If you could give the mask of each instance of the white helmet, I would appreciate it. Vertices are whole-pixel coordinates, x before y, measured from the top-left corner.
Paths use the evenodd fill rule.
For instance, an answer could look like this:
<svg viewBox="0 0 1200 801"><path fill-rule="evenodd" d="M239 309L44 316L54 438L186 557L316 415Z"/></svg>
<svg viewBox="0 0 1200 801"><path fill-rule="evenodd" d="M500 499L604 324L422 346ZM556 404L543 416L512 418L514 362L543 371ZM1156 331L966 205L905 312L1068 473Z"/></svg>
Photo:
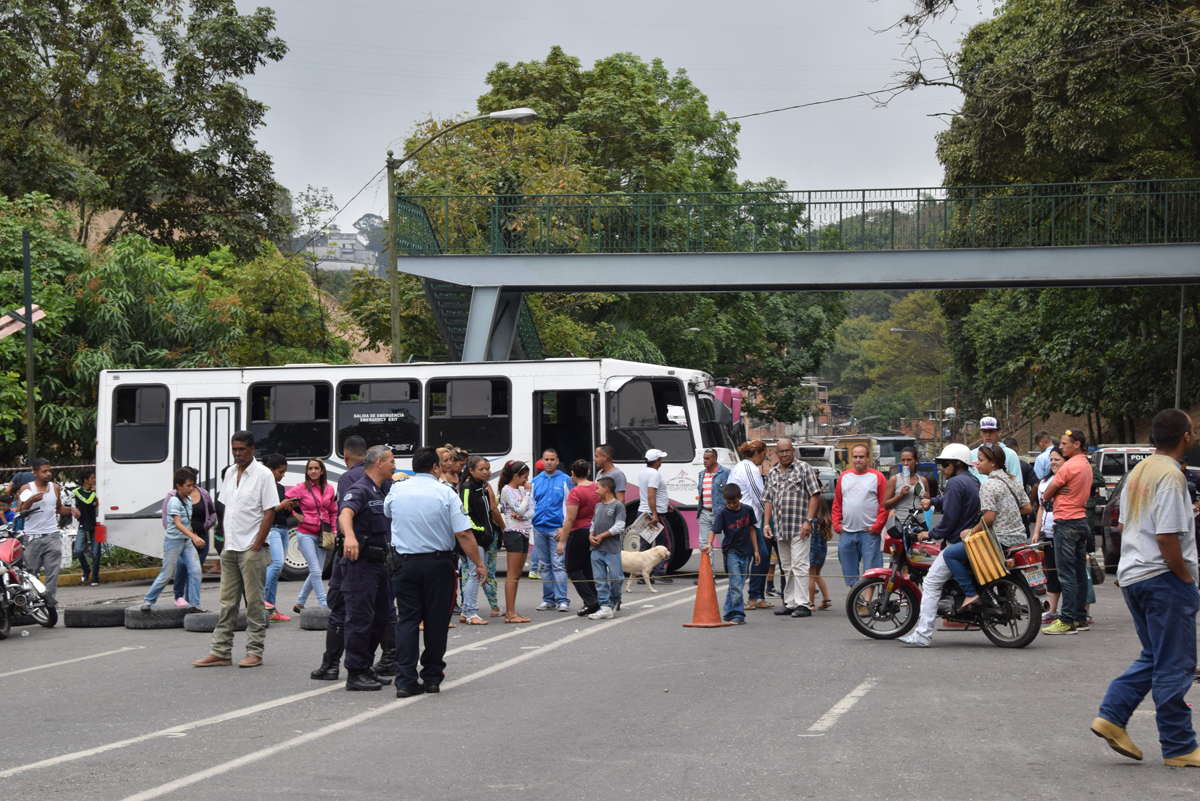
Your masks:
<svg viewBox="0 0 1200 801"><path fill-rule="evenodd" d="M958 443L952 443L945 446L942 452L937 458L938 462L950 460L956 460L970 467L973 461L970 450L966 445Z"/></svg>

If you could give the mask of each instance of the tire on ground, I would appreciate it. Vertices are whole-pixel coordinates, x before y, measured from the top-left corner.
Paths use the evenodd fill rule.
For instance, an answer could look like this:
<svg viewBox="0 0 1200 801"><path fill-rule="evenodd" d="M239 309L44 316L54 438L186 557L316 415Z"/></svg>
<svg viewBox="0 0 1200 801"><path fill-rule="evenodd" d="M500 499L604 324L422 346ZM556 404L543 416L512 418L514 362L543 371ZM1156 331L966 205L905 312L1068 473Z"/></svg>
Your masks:
<svg viewBox="0 0 1200 801"><path fill-rule="evenodd" d="M124 611L124 624L127 629L137 629L141 630L155 629L183 628L183 620L188 611L188 607L183 607L160 605L154 605L149 612L142 612L140 605L127 607Z"/></svg>
<svg viewBox="0 0 1200 801"><path fill-rule="evenodd" d="M120 606L106 605L95 605L82 607L71 607L64 610L64 626L73 628L120 627L125 625L125 608Z"/></svg>
<svg viewBox="0 0 1200 801"><path fill-rule="evenodd" d="M190 632L210 633L214 631L221 615L217 612L188 613L183 619L183 628ZM247 618L244 610L240 610L234 627L234 631L245 631L247 627Z"/></svg>
<svg viewBox="0 0 1200 801"><path fill-rule="evenodd" d="M330 611L328 607L304 608L300 616L300 628L305 630L316 631L323 631L327 629Z"/></svg>

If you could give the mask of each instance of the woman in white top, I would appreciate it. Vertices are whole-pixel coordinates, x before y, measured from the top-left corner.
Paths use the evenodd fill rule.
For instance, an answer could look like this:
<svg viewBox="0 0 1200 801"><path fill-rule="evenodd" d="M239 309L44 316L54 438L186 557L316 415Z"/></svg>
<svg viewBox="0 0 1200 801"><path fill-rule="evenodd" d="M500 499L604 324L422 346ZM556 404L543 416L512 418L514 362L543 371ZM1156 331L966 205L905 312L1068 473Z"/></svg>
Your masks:
<svg viewBox="0 0 1200 801"><path fill-rule="evenodd" d="M534 509L534 501L529 480L530 468L522 461L509 460L502 469L499 480L499 506L504 522L503 540L507 555L507 569L505 587L506 609L504 615L504 623L527 623L531 620L516 613L515 606L518 585L529 549Z"/></svg>
<svg viewBox="0 0 1200 801"><path fill-rule="evenodd" d="M756 517L755 534L757 538L759 553L766 555L768 551L762 528L764 483L761 467L766 457L767 445L758 439L743 443L738 450L743 459L732 469L727 483L737 485L741 491L741 503L753 509ZM765 601L766 575L771 560L763 558L758 565L752 566L748 586L748 598L745 609L762 608L772 608L773 604Z"/></svg>
<svg viewBox="0 0 1200 801"><path fill-rule="evenodd" d="M1060 448L1056 446L1050 452L1050 474L1040 482L1038 489L1039 506L1035 520L1035 529L1032 539L1033 544L1045 539L1044 564L1046 574L1050 608L1042 617L1043 623L1050 623L1057 619L1059 602L1061 595L1061 587L1056 566L1053 538L1054 526L1053 498L1044 501L1043 493L1053 477L1065 463L1066 459Z"/></svg>

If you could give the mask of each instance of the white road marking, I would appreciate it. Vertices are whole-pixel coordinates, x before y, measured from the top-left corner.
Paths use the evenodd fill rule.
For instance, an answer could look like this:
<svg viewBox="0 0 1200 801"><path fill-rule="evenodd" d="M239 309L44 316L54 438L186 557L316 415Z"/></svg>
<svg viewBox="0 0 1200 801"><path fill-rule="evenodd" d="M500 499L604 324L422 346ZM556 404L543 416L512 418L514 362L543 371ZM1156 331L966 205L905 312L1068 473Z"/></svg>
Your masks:
<svg viewBox="0 0 1200 801"><path fill-rule="evenodd" d="M331 734L429 697L421 695L404 699L396 699L377 708L365 711L295 738L209 768L127 797L124 801L146 801L176 792L181 789L311 742L323 739ZM569 634L538 649L514 657L458 679L444 682L443 689L448 690L473 682L601 631L609 630L617 625L694 601L690 598L682 598L652 610L606 621L607 625L597 626Z"/></svg>
<svg viewBox="0 0 1200 801"><path fill-rule="evenodd" d="M814 724L808 728L808 732L824 732L831 728L841 716L850 710L867 692L874 687L878 680L874 678L868 678L838 702Z"/></svg>
<svg viewBox="0 0 1200 801"><path fill-rule="evenodd" d="M144 646L129 646L118 649L38 666L19 669L3 673L0 673L0 678L21 674L28 672L39 671L45 669L89 660L106 656L144 649Z"/></svg>
<svg viewBox="0 0 1200 801"><path fill-rule="evenodd" d="M0 771L0 778L6 778L36 769L51 767L137 744L152 739L221 723L318 696L326 693L344 689L343 682L333 682L328 686L287 696L234 710L214 716L182 724L126 739L53 757ZM560 625L562 621L556 618L541 623L530 625L447 651L447 657L484 645L553 625ZM690 591L682 588L665 595L671 595ZM82 658L86 659L118 652L114 651ZM21 672L49 667L48 665L14 672ZM62 664L81 660L77 659L54 664ZM587 631L604 628L599 626Z"/></svg>

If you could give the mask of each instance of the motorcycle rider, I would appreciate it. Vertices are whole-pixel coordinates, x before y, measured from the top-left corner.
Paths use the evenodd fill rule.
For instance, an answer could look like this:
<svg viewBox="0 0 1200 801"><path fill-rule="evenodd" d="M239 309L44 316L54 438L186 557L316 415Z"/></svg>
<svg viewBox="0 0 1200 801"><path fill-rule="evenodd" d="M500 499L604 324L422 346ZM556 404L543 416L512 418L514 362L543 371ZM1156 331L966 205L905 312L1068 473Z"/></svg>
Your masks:
<svg viewBox="0 0 1200 801"><path fill-rule="evenodd" d="M973 527L980 517L979 483L969 471L973 460L970 450L963 444L953 443L946 446L936 461L947 481L944 494L932 499L927 497L922 500L922 509L935 508L942 512L942 517L928 533L923 532L918 535L920 542L929 539L944 540L943 549L961 541L961 533ZM899 639L903 643L923 647L930 645L942 588L952 575L943 555L939 554L923 581L920 619L914 632Z"/></svg>

